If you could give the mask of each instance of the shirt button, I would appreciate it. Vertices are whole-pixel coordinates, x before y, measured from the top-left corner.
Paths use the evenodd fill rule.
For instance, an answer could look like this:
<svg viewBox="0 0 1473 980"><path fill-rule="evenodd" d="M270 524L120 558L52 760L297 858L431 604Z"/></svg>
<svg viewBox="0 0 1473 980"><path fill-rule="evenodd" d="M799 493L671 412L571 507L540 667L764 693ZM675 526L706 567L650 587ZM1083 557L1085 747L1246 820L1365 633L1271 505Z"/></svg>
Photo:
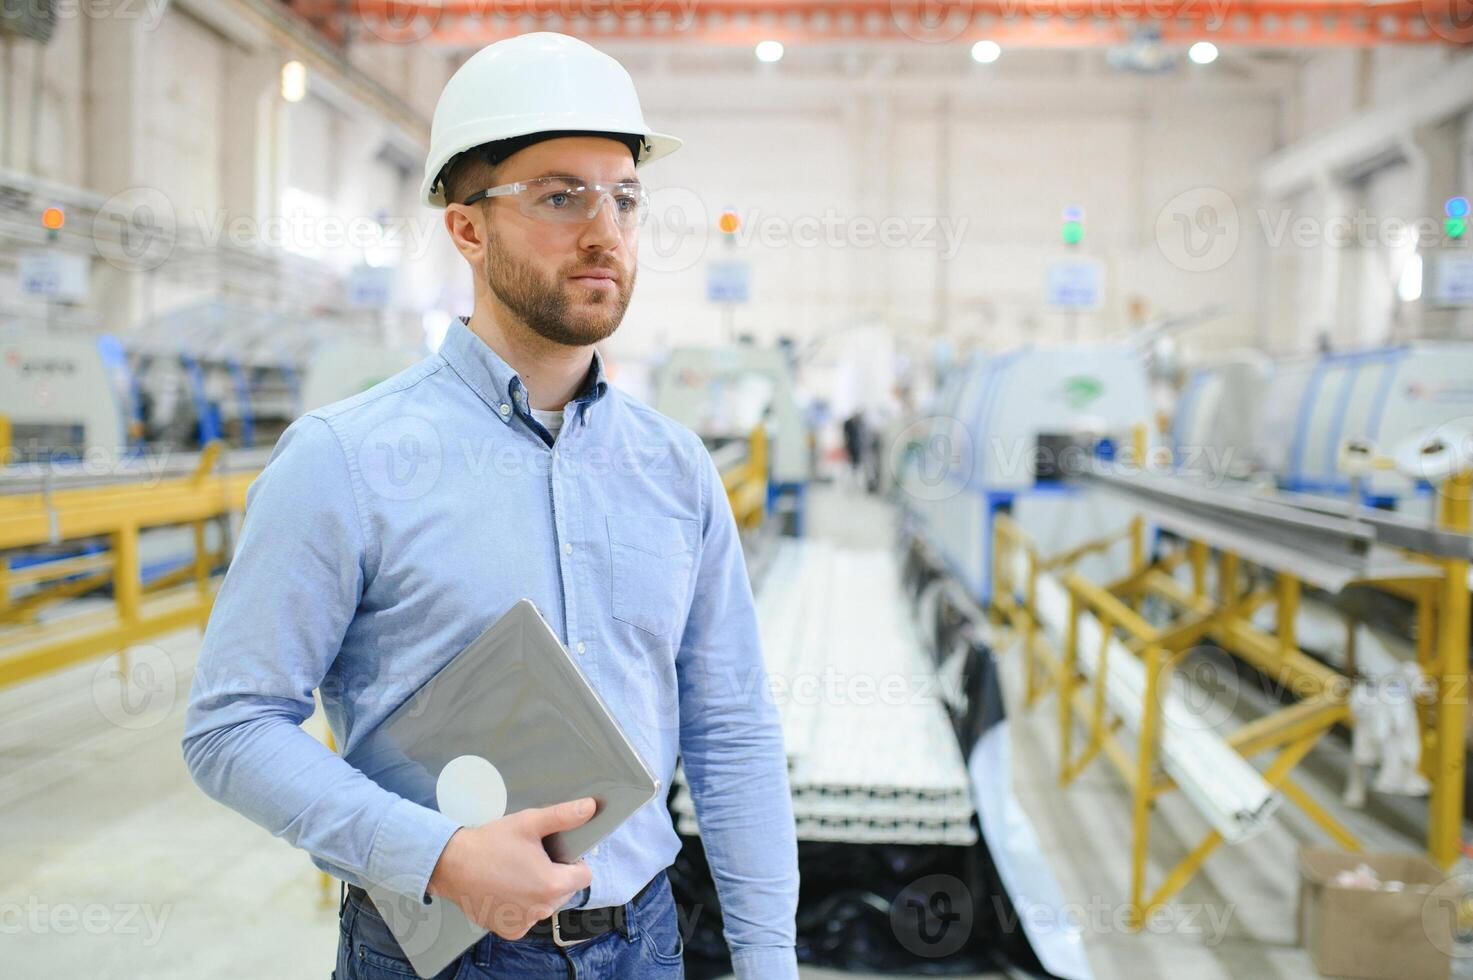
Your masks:
<svg viewBox="0 0 1473 980"><path fill-rule="evenodd" d="M583 654L585 651L585 643L580 641L576 646L576 650L579 654Z"/></svg>
<svg viewBox="0 0 1473 980"><path fill-rule="evenodd" d="M590 857L597 857L600 848L596 845L590 849L588 853Z"/></svg>
<svg viewBox="0 0 1473 980"><path fill-rule="evenodd" d="M564 553L569 555L573 552L573 547L571 543L565 543L564 548Z"/></svg>
<svg viewBox="0 0 1473 980"><path fill-rule="evenodd" d="M510 414L511 409L509 405L503 402L499 407L499 411L502 416L506 416Z"/></svg>

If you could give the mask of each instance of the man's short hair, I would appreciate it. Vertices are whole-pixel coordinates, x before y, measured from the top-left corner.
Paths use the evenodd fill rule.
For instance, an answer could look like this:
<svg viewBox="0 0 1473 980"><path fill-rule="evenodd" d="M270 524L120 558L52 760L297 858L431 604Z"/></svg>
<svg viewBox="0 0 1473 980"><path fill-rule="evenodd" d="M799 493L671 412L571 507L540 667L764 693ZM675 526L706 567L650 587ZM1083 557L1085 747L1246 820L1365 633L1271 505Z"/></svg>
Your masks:
<svg viewBox="0 0 1473 980"><path fill-rule="evenodd" d="M523 148L549 139L579 136L594 136L614 139L626 146L637 164L643 139L640 135L577 130L557 130L534 133L479 145L456 155L445 167L441 176L447 202L459 203L479 191L496 185L496 171L499 164Z"/></svg>

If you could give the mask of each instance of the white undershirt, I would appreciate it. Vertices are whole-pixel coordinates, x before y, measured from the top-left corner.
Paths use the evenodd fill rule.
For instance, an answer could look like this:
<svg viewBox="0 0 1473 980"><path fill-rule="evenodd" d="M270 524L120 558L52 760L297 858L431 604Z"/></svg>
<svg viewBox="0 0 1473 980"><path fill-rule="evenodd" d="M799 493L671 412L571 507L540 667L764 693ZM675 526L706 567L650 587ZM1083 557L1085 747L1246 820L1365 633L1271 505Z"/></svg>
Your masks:
<svg viewBox="0 0 1473 980"><path fill-rule="evenodd" d="M561 409L554 411L533 409L531 411L533 415L546 429L556 439L564 420L564 415Z"/></svg>

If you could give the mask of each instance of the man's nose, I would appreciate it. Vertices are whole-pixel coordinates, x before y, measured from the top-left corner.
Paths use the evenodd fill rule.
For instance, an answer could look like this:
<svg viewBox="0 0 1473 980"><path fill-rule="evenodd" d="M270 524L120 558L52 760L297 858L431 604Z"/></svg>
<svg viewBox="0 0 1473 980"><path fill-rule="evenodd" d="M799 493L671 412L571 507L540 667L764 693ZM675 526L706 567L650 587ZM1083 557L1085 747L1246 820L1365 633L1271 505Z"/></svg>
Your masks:
<svg viewBox="0 0 1473 980"><path fill-rule="evenodd" d="M610 249L616 247L622 240L623 234L617 220L617 204L609 193L604 192L595 200L580 242L586 247L599 246ZM606 198L610 204L606 209L603 205Z"/></svg>

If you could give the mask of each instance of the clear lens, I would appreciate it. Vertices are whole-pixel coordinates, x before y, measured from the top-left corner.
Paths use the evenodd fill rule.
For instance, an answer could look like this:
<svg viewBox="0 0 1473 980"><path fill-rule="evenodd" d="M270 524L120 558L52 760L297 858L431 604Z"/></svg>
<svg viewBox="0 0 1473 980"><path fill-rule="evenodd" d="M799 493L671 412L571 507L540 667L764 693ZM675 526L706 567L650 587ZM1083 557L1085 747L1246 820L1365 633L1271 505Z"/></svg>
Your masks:
<svg viewBox="0 0 1473 980"><path fill-rule="evenodd" d="M548 177L525 182L517 195L521 211L530 216L554 223L580 223L592 220L606 199L618 226L626 228L635 226L643 221L648 209L646 193L642 185L633 182L605 184L582 182L562 177Z"/></svg>

